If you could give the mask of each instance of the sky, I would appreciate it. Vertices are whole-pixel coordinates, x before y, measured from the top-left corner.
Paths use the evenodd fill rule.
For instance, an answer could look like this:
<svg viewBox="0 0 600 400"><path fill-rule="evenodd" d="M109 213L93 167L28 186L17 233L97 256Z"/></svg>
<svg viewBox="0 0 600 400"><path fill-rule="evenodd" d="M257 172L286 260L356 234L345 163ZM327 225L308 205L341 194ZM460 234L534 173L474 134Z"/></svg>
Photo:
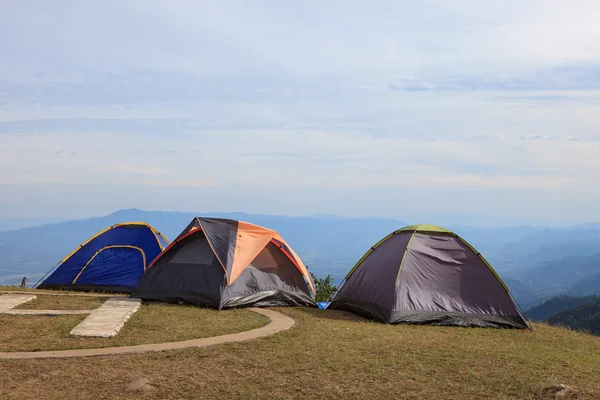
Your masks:
<svg viewBox="0 0 600 400"><path fill-rule="evenodd" d="M600 39L600 3L580 0L432 1L211 1L106 0L102 2L40 1L3 2L0 27L0 219L84 218L127 208L207 212L224 211L292 215L327 213L348 216L373 216L434 223L439 221L506 224L543 222L568 223L600 221Z"/></svg>

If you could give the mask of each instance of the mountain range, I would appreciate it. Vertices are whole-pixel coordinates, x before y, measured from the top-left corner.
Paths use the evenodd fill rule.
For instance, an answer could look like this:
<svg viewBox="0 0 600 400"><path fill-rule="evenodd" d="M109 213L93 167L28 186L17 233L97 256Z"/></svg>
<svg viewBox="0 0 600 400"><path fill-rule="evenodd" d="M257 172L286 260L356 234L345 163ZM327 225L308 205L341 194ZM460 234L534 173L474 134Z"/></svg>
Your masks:
<svg viewBox="0 0 600 400"><path fill-rule="evenodd" d="M94 234L112 224L130 221L145 221L160 231L170 240L174 239L193 217L198 216L239 219L277 230L294 248L312 272L319 276L331 275L339 285L346 274L369 248L387 234L406 225L423 222L435 224L436 221L405 221L377 218L347 218L326 214L299 217L234 213L203 213L126 209L104 216L86 219L41 224L15 230L0 231L0 284L13 284L19 282L23 276L27 276L30 284L34 283L78 245ZM467 240L485 256L507 284L522 309L528 309L559 294L581 295L600 294L600 224L585 224L566 227L542 227L522 226L498 228L467 226L446 226Z"/></svg>
<svg viewBox="0 0 600 400"><path fill-rule="evenodd" d="M559 312L547 318L547 322L553 325L563 326L596 335L600 335L600 299L596 298L595 300L589 301L561 312Z"/></svg>
<svg viewBox="0 0 600 400"><path fill-rule="evenodd" d="M535 321L546 321L554 315L565 311L600 299L600 296L575 296L559 295L543 303L533 307L525 312L526 317Z"/></svg>

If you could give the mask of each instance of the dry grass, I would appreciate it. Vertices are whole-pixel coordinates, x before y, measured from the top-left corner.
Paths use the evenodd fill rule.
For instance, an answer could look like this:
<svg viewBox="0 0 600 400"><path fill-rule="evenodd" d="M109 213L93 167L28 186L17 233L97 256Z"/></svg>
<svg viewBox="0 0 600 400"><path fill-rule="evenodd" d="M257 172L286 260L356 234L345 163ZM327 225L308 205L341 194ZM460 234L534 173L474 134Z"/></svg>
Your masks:
<svg viewBox="0 0 600 400"><path fill-rule="evenodd" d="M211 399L216 398L239 399L367 399L539 399L544 387L562 383L579 388L579 399L600 399L600 338L536 323L533 331L433 327L404 325L390 326L369 322L343 312L300 309L279 309L299 322L294 328L267 338L206 348L161 353L58 360L0 360L0 399L96 398L119 399ZM155 389L143 394L124 391L128 383L140 377L147 377Z"/></svg>
<svg viewBox="0 0 600 400"><path fill-rule="evenodd" d="M103 297L62 296L42 295L37 293L36 292L37 298L31 301L21 304L13 309L28 309L51 310L92 310L97 308L102 304L107 301L107 298Z"/></svg>
<svg viewBox="0 0 600 400"><path fill-rule="evenodd" d="M188 306L180 306L157 303L144 304L129 320L115 338L91 338L70 336L69 332L79 323L85 319L86 315L48 316L28 316L0 315L0 351L31 351L124 346L140 344L169 342L214 336L244 331L268 324L267 318L245 309L220 311Z"/></svg>
<svg viewBox="0 0 600 400"><path fill-rule="evenodd" d="M68 332L86 317L85 315L40 316L20 316L0 314L0 351L27 351L50 350L58 338L63 338L68 339Z"/></svg>
<svg viewBox="0 0 600 400"><path fill-rule="evenodd" d="M126 296L126 294L114 294L91 292L83 292L63 290L43 290L31 288L22 288L15 286L0 286L0 295L3 292L25 292L35 294L62 295L76 296L87 297L115 297Z"/></svg>

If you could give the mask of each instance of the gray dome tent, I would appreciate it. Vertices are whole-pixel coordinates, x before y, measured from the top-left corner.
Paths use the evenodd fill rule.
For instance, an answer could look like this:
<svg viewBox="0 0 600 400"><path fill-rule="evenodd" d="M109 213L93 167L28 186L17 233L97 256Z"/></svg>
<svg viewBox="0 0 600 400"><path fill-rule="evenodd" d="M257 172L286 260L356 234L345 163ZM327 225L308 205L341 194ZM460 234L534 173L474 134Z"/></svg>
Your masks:
<svg viewBox="0 0 600 400"><path fill-rule="evenodd" d="M142 276L131 296L143 299L175 303L181 302L220 309L252 306L256 307L271 306L317 306L313 298L314 285L306 267L291 247L276 231L242 221L217 218L194 218L179 236L155 259Z"/></svg>
<svg viewBox="0 0 600 400"><path fill-rule="evenodd" d="M505 284L481 254L456 234L443 228L432 225L412 225L391 233L371 248L347 275L343 285L327 308L350 311L386 323L405 323L489 327L529 328Z"/></svg>

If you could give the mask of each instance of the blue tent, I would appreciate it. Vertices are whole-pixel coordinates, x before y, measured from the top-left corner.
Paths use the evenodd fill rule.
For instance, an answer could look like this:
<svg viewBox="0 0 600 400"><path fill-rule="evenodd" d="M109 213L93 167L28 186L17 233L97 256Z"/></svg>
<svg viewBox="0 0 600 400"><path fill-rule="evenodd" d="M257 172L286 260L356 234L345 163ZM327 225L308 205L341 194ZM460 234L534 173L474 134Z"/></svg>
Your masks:
<svg viewBox="0 0 600 400"><path fill-rule="evenodd" d="M134 288L141 276L154 259L169 245L169 241L151 226L142 222L128 222L111 226L97 234L81 245L59 263L47 278L36 287L40 289L52 289L115 292L129 292Z"/></svg>

